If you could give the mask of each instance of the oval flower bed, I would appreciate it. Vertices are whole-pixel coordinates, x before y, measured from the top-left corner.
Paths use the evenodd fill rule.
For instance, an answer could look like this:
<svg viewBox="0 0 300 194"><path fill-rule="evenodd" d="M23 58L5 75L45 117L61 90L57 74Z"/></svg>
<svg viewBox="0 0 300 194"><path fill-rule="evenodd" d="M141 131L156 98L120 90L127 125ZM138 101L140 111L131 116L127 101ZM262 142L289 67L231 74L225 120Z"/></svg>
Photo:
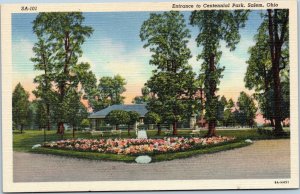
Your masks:
<svg viewBox="0 0 300 194"><path fill-rule="evenodd" d="M235 139L234 137L223 137L219 137L205 138L195 138L197 137L187 138L180 137L157 139L98 139L70 139L47 143L43 144L42 146L47 148L62 149L82 151L88 151L104 153L108 153L128 155L151 154L156 153L160 153L175 152L184 151L196 148L207 145L211 145L231 141Z"/></svg>

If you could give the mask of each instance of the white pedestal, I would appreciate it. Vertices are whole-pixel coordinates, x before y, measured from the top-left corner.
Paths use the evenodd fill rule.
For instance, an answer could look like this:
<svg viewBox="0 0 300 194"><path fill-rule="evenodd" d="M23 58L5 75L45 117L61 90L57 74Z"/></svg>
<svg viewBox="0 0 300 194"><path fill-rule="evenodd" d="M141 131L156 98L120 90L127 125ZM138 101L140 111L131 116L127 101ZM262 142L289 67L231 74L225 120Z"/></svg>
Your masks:
<svg viewBox="0 0 300 194"><path fill-rule="evenodd" d="M138 130L137 138L140 139L147 139L147 134L145 130L140 130L139 132Z"/></svg>

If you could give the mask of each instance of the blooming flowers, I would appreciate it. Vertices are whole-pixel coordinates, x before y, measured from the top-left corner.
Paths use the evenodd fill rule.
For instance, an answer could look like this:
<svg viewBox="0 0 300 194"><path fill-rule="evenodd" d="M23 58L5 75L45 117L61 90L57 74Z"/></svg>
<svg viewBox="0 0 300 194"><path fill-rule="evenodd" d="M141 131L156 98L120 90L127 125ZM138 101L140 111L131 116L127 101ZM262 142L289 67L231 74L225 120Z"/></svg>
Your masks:
<svg viewBox="0 0 300 194"><path fill-rule="evenodd" d="M158 139L119 139L121 138L113 139L70 139L47 143L43 144L43 147L62 149L84 151L91 151L103 153L110 153L128 155L132 155L149 154L156 153L177 152L195 148L200 147L204 145L208 145L231 141L235 139L234 137L224 137L218 136L220 137L202 138L190 137L192 138L177 137Z"/></svg>

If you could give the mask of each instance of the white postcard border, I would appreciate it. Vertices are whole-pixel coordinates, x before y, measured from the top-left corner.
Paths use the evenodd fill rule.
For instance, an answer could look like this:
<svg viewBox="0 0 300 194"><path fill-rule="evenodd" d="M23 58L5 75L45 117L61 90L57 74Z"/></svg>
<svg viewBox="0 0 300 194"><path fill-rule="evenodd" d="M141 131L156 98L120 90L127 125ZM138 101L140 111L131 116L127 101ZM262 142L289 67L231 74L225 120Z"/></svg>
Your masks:
<svg viewBox="0 0 300 194"><path fill-rule="evenodd" d="M282 1L271 1L278 4L278 8L288 8L290 11L289 26L290 30L290 78L291 82L290 87L291 109L291 136L290 140L291 160L291 179L286 179L290 184L274 184L275 179L245 179L223 180L184 180L122 181L71 182L45 182L23 183L13 183L13 175L12 128L12 102L11 98L12 90L12 79L11 74L12 70L11 23L11 13L33 13L36 11L28 12L21 12L21 6L37 6L37 12L68 11L97 12L120 11L160 11L171 10L173 3L169 2L155 3L146 2L140 3L135 2L129 3L96 3L90 4L86 3L66 4L19 4L1 5L1 63L2 109L2 139L3 161L3 192L44 192L67 191L115 191L138 190L185 190L228 189L256 189L279 188L299 188L299 168L298 164L299 160L298 149L299 145L298 140L298 63L297 54L298 56L297 44L297 2L292 0ZM186 2L186 4L221 3L225 2L209 1L205 2ZM195 8L191 9L173 9L181 11L195 10ZM260 9L267 9L265 8L254 8L255 10ZM233 9L246 9L244 8L230 8ZM248 1L254 3L259 1ZM240 2L245 4L245 1ZM184 5L184 2L179 3ZM177 4L180 2L173 2ZM201 8L198 10L205 10Z"/></svg>

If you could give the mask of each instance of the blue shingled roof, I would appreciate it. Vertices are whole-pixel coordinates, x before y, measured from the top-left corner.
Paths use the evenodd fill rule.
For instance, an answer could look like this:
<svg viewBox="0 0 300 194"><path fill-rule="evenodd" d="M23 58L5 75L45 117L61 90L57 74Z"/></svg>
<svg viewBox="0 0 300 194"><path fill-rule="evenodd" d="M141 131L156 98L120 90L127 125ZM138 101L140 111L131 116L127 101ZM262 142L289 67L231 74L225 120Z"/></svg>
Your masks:
<svg viewBox="0 0 300 194"><path fill-rule="evenodd" d="M88 117L91 118L105 118L111 111L116 110L133 111L139 112L138 113L142 116L140 117L144 117L145 115L148 111L145 104L134 104L130 105L113 105L99 111L93 113Z"/></svg>

